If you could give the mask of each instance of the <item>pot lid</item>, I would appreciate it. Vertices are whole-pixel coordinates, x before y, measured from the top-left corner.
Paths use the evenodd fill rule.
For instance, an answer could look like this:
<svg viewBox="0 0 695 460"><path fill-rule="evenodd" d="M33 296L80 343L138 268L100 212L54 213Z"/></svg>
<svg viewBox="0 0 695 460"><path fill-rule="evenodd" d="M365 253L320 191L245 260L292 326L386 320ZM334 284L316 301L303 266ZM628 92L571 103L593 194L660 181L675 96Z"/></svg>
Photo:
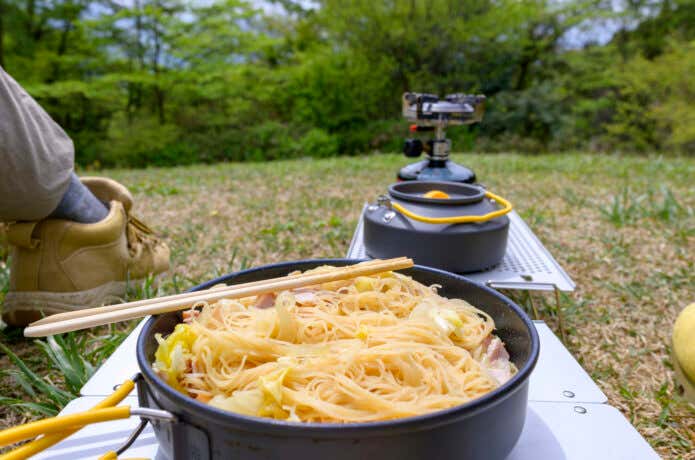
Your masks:
<svg viewBox="0 0 695 460"><path fill-rule="evenodd" d="M479 202L483 200L485 192L481 187L469 184L455 182L439 181L407 181L393 184L389 186L389 194L391 198L411 202L440 205L454 205L471 204Z"/></svg>

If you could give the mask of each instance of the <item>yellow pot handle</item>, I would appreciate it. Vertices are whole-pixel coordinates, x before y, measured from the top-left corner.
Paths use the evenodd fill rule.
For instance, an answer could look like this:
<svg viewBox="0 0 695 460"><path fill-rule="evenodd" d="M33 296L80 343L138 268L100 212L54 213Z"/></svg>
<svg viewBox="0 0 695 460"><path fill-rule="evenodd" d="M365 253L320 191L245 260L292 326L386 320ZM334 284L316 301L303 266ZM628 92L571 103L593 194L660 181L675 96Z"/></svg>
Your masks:
<svg viewBox="0 0 695 460"><path fill-rule="evenodd" d="M83 426L71 426L67 428L64 426L62 431L52 434L48 434L38 439L23 445L3 455L0 455L0 460L20 460L28 458L50 447L78 431ZM93 410L103 409L115 406L123 400L134 388L134 382L131 378L120 384L116 391L94 406ZM6 433L3 430L0 434Z"/></svg>
<svg viewBox="0 0 695 460"><path fill-rule="evenodd" d="M109 451L101 456L98 460L117 460L118 458L118 454L114 451ZM123 460L151 460L147 458L136 457L138 458L134 458L122 459Z"/></svg>
<svg viewBox="0 0 695 460"><path fill-rule="evenodd" d="M452 217L428 217L416 214L408 210L398 203L391 203L393 209L410 218L424 223L435 224L450 224L473 223L478 223L485 222L504 215L510 212L513 208L511 203L505 199L489 191L485 191L484 196L493 200L502 206L502 208L492 212L482 215L450 216Z"/></svg>
<svg viewBox="0 0 695 460"><path fill-rule="evenodd" d="M49 418L21 425L4 430L0 434L0 446L5 446L11 444L41 435L60 433L72 428L80 428L89 424L127 418L130 417L130 406L117 406L107 408L95 409L91 409L85 412Z"/></svg>

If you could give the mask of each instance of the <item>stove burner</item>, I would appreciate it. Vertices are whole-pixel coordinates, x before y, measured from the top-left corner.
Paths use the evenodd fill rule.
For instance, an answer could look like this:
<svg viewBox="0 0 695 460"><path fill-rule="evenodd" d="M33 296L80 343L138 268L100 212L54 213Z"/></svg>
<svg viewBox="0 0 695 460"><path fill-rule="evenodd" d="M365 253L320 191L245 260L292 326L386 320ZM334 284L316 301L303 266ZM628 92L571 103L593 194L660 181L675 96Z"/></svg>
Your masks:
<svg viewBox="0 0 695 460"><path fill-rule="evenodd" d="M398 174L398 179L403 181L416 180L439 180L472 183L476 180L475 174L469 169L455 163L449 159L451 141L445 137L445 130L448 126L470 124L481 121L483 116L485 96L481 95L468 95L460 93L447 95L441 100L438 95L408 92L403 94L402 103L402 113L405 118L413 122L409 130L414 133L427 132L434 132L434 137L424 142L418 138L411 138L406 140L404 146L404 154L408 157L418 157L423 151L428 155L429 159L409 165L401 169Z"/></svg>

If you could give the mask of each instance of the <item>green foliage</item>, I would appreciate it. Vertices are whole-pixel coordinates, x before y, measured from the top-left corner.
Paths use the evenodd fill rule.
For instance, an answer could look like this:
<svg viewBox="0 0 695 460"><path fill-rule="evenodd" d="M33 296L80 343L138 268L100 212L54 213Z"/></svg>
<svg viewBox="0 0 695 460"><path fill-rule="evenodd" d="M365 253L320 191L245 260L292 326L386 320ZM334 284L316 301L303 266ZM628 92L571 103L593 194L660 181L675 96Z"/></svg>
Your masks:
<svg viewBox="0 0 695 460"><path fill-rule="evenodd" d="M135 0L126 3L97 0L0 0L0 63L31 93L75 140L77 162L85 166L143 166L332 155L399 149L407 133L400 115L400 95L407 90L444 94L455 91L478 92L488 95L487 113L481 126L450 129L456 150L484 149L535 152L589 148L596 150L692 152L695 145L694 109L695 21L691 0L630 0L617 9L602 0L547 1L543 0L415 0L404 2L353 0L320 0L311 5L299 0L270 0L274 8L261 9L251 0L214 0L202 3L179 0ZM590 38L608 20L619 29L607 44L592 43ZM582 44L573 39L581 29L585 32Z"/></svg>
<svg viewBox="0 0 695 460"><path fill-rule="evenodd" d="M64 378L66 387L72 394L77 395L80 389L92 375L95 369L93 365L84 358L81 353L86 347L87 334L80 334L70 333L65 335L49 336L45 341L37 341L37 345L39 346L49 359L53 366L60 371Z"/></svg>
<svg viewBox="0 0 695 460"><path fill-rule="evenodd" d="M4 344L0 343L0 351L7 355L11 362L18 369L12 369L3 371L5 374L10 376L14 381L25 393L30 395L35 402L30 403L5 397L0 400L0 404L20 409L27 409L33 412L44 415L55 415L76 395L60 388L50 383L30 369L28 365L8 348Z"/></svg>
<svg viewBox="0 0 695 460"><path fill-rule="evenodd" d="M142 167L148 165L155 165L188 164L197 160L194 156L188 155L184 144L179 141L180 131L176 125L170 123L160 124L154 117L139 117L135 120L127 120L121 116L115 116L110 122L106 136L107 142L104 143L104 150L99 159L102 163L109 165Z"/></svg>
<svg viewBox="0 0 695 460"><path fill-rule="evenodd" d="M242 147L243 160L259 161L267 159L276 159L286 157L291 157L295 151L291 128L278 122L268 121L249 128L249 132L245 142Z"/></svg>
<svg viewBox="0 0 695 460"><path fill-rule="evenodd" d="M639 56L626 63L619 71L618 76L619 95L613 122L607 126L608 133L624 143L632 143L637 149L645 151L662 147L684 152L692 151L695 146L695 107L692 102L695 98L695 82L692 77L695 73L695 41L688 43L673 43L666 53L651 61Z"/></svg>
<svg viewBox="0 0 695 460"><path fill-rule="evenodd" d="M54 382L31 369L30 365L18 356L0 341L0 351L8 357L14 367L0 372L9 377L20 389L23 394L31 398L31 402L9 396L0 396L0 406L11 407L21 412L28 411L38 415L49 416L55 415L71 400L78 396L80 389L94 373L96 363L101 363L125 338L128 334L110 329L105 335L94 338L84 333L71 333L49 337L45 340L36 340L35 343L43 353L42 361L48 366L47 373L59 375L59 382Z"/></svg>
<svg viewBox="0 0 695 460"><path fill-rule="evenodd" d="M311 129L299 139L297 145L298 153L303 156L320 157L328 157L336 155L339 150L339 140L337 136L332 135L321 129L317 128Z"/></svg>

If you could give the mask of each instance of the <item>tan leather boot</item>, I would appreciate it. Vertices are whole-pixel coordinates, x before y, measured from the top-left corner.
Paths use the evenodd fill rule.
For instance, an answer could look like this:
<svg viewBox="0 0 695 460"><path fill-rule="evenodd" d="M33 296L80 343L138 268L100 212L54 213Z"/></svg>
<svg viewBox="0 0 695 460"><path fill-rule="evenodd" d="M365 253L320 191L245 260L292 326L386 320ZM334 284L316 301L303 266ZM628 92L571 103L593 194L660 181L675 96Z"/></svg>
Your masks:
<svg viewBox="0 0 695 460"><path fill-rule="evenodd" d="M10 224L7 229L7 238L10 245L10 286L4 302L3 320L10 325L22 326L48 315L118 302L124 297L128 284L134 285L150 274L160 274L169 268L169 249L148 227L129 214L134 200L127 188L115 181L104 178L88 177L81 180L102 202L109 203L110 213L101 221L90 225L56 219Z"/></svg>

